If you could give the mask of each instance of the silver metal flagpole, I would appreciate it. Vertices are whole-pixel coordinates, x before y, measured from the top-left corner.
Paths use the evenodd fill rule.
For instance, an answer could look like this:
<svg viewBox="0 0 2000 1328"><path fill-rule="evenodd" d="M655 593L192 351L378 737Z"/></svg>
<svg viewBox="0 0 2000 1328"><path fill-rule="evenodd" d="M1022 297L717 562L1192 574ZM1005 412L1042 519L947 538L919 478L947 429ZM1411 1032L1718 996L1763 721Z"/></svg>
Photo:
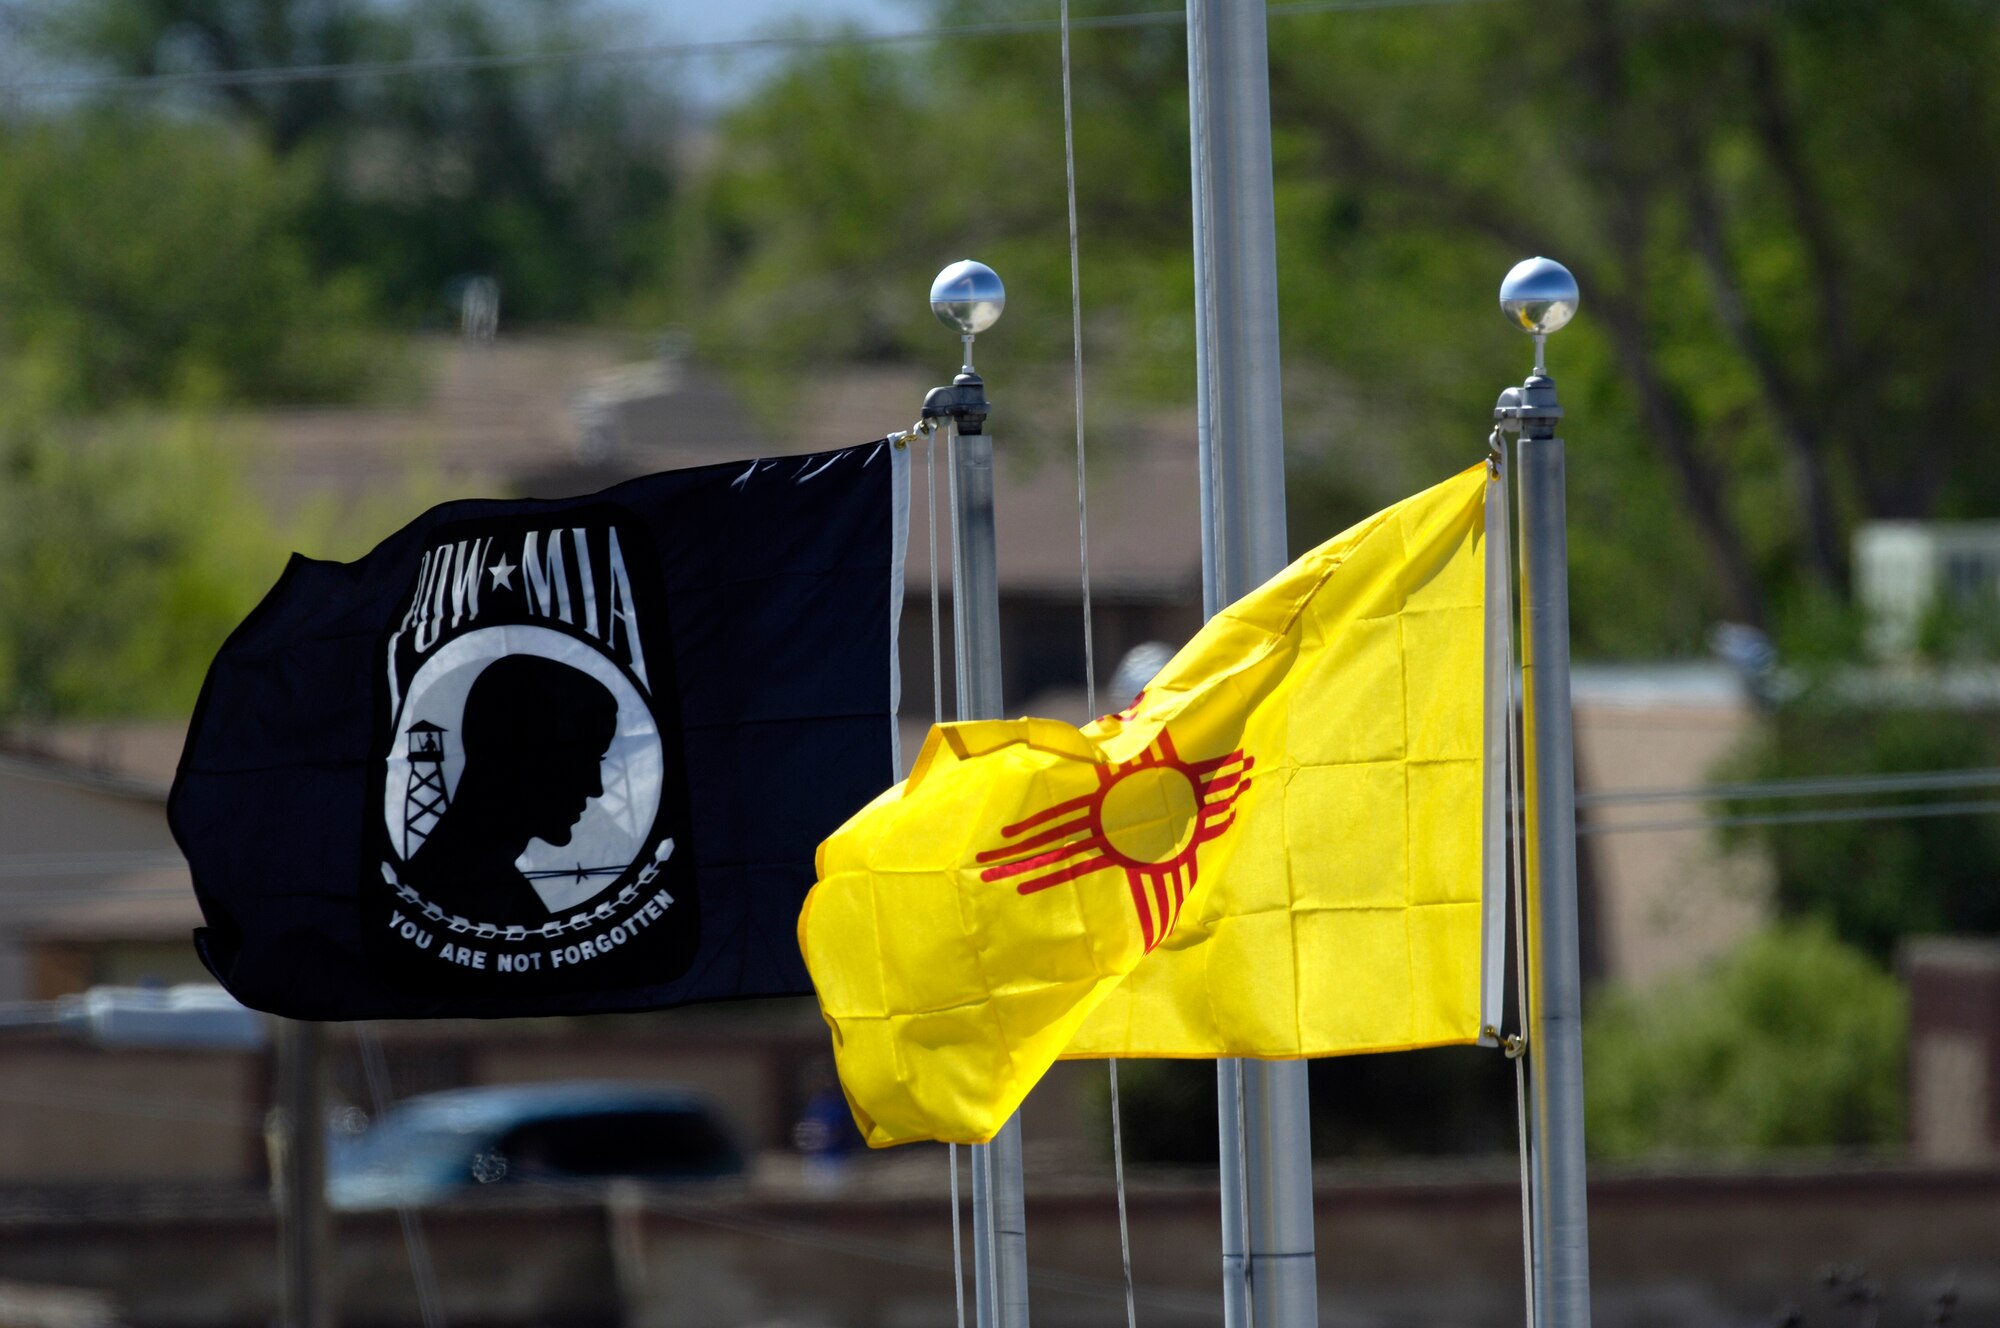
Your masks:
<svg viewBox="0 0 2000 1328"><path fill-rule="evenodd" d="M1535 369L1522 386L1504 391L1494 414L1503 427L1519 427L1520 556L1526 791L1525 947L1527 962L1527 1059L1531 1090L1530 1127L1533 1275L1540 1322L1548 1328L1588 1328L1590 1312L1581 1038L1581 990L1575 845L1574 764L1570 679L1564 448L1555 431L1562 412L1544 362L1545 337L1571 321L1580 295L1573 274L1552 260L1536 257L1514 266L1502 283L1499 302L1508 317L1535 338Z"/></svg>
<svg viewBox="0 0 2000 1328"><path fill-rule="evenodd" d="M277 1020L277 1070L280 1119L277 1178L280 1202L281 1289L279 1321L283 1328L330 1328L333 1323L329 1223L325 1192L325 1025L316 1022Z"/></svg>
<svg viewBox="0 0 2000 1328"><path fill-rule="evenodd" d="M1287 561L1275 232L1269 114L1268 48L1264 5L1246 0L1187 0L1205 613L1211 615L1281 570ZM1225 1324L1236 1328L1315 1328L1317 1316L1308 1090L1303 1062L1218 1061Z"/></svg>
<svg viewBox="0 0 2000 1328"><path fill-rule="evenodd" d="M995 530L992 439L983 430L989 407L971 361L974 337L996 323L1005 305L1004 286L992 269L967 259L943 269L931 287L932 308L941 321L961 334L965 363L951 386L933 389L923 405L923 418L950 422L949 458L953 509L953 604L958 716L961 720L1002 718L1003 707ZM972 1147L976 1321L980 1328L1027 1328L1029 1320L1020 1117L1017 1113L988 1144Z"/></svg>

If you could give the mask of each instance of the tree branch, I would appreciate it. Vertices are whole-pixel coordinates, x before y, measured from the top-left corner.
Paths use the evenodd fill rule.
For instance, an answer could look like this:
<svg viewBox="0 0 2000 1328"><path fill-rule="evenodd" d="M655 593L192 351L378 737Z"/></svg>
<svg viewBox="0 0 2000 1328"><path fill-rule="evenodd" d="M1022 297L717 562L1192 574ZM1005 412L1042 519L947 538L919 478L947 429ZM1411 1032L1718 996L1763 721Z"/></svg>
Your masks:
<svg viewBox="0 0 2000 1328"><path fill-rule="evenodd" d="M1613 296L1593 301L1609 332L1620 366L1638 398L1641 418L1679 481L1683 499L1705 537L1705 546L1721 582L1728 609L1738 620L1761 627L1768 624L1768 611L1746 545L1724 502L1720 475L1698 451L1693 426L1683 405L1664 382L1648 344L1643 317L1637 306L1623 297Z"/></svg>
<svg viewBox="0 0 2000 1328"><path fill-rule="evenodd" d="M1820 389L1829 406L1830 430L1834 435L1871 510L1880 483L1860 434L1841 422L1865 417L1865 411L1847 408L1862 365L1852 332L1845 266L1830 223L1830 212L1807 167L1797 123L1785 98L1779 57L1768 33L1760 33L1749 39L1744 52L1749 64L1753 132L1771 166L1805 253L1818 307L1822 365Z"/></svg>
<svg viewBox="0 0 2000 1328"><path fill-rule="evenodd" d="M1635 299L1585 262L1568 262L1609 328L1622 372L1638 398L1642 420L1676 476L1687 507L1704 535L1703 545L1713 563L1729 613L1760 627L1767 622L1767 612L1744 540L1728 511L1720 475L1699 451L1690 419L1661 376L1644 331L1644 317ZM1548 237L1540 228L1521 223L1515 208L1376 148L1355 123L1335 111L1323 110L1318 125L1329 148L1328 167L1335 172L1397 189L1425 202L1428 214L1495 241L1516 253L1545 252ZM1626 292L1643 289L1643 202L1626 196L1618 206L1624 242L1616 246L1626 259Z"/></svg>
<svg viewBox="0 0 2000 1328"><path fill-rule="evenodd" d="M1826 589L1844 593L1847 572L1843 536L1825 464L1822 441L1801 408L1799 391L1787 376L1774 351L1748 312L1736 266L1729 255L1720 207L1704 159L1703 146L1694 128L1684 126L1677 136L1678 174L1694 246L1706 273L1716 310L1727 332L1748 365L1791 460L1807 537L1808 566Z"/></svg>

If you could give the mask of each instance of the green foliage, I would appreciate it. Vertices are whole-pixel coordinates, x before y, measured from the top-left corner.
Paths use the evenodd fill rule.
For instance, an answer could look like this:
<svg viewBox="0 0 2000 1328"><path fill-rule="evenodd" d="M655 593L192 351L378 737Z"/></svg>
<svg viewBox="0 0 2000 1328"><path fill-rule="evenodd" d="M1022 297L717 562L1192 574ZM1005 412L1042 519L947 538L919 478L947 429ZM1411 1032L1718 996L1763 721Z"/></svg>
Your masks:
<svg viewBox="0 0 2000 1328"><path fill-rule="evenodd" d="M198 100L202 110L249 133L311 181L301 198L299 229L317 273L367 272L373 297L406 316L449 317L455 284L472 275L493 274L502 285L503 315L511 321L573 317L622 302L633 288L657 280L665 234L660 220L671 194L670 141L678 120L671 97L631 68L555 62L534 68L509 66L413 77L230 83ZM610 44L626 34L607 10L566 0L432 0L416 5L290 0L79 0L50 10L36 33L45 49L100 70L128 75L440 58L479 58Z"/></svg>
<svg viewBox="0 0 2000 1328"><path fill-rule="evenodd" d="M690 323L701 355L756 379L803 360L940 362L940 329L915 291L942 265L973 253L1005 273L1010 295L1004 330L981 341L979 366L993 381L1017 384L1007 401L1015 454L1041 436L1059 447L1069 399L1070 320L1059 69L1049 40L1030 36L953 43L950 80L937 79L934 51L873 48L821 50L788 66L719 126L716 150L676 214L673 294L656 315ZM1077 34L1078 178L1116 183L1085 206L1082 253L1092 383L1126 394L1185 391L1184 369L1193 350L1183 56L1175 32L1150 30ZM978 85L979 114L966 115L955 88ZM945 5L940 21L977 18Z"/></svg>
<svg viewBox="0 0 2000 1328"><path fill-rule="evenodd" d="M1585 1018L1586 1127L1591 1152L1606 1158L1747 1154L1787 1149L1889 1147L1901 1141L1907 1001L1900 985L1875 962L1816 924L1787 924L1751 939L1715 966L1650 989L1607 988L1590 1001ZM1310 1063L1315 1156L1329 1159L1509 1152L1515 1147L1512 1067L1490 1048L1447 1048L1393 1055L1332 1058ZM1211 1165L1215 1158L1215 1069L1207 1062L1127 1061L1119 1065L1126 1153L1133 1163Z"/></svg>
<svg viewBox="0 0 2000 1328"><path fill-rule="evenodd" d="M195 418L158 423L135 418L112 422L82 436L37 419L16 418L0 426L0 650L0 719L187 714L214 651L278 575L285 548L241 478L239 459Z"/></svg>
<svg viewBox="0 0 2000 1328"><path fill-rule="evenodd" d="M1899 939L1916 933L2000 933L2000 826L1991 815L1916 816L1908 818L1739 827L1727 833L1730 841L1759 843L1775 868L1777 906L1786 916L1819 920L1840 938L1882 962L1892 959ZM2000 766L2000 725L1991 714L1955 709L1872 706L1815 692L1782 708L1723 778L1754 780L1980 769ZM1836 812L1843 806L1921 805L1985 795L1873 794L1812 802L1813 809ZM1726 816L1797 813L1799 800L1745 799L1725 802L1717 810Z"/></svg>
<svg viewBox="0 0 2000 1328"><path fill-rule="evenodd" d="M245 137L212 124L119 115L85 115L0 133L0 350L37 397L73 409L98 409L144 400L315 401L352 396L371 377L375 343L365 323L368 305L358 280L315 274L295 227L305 197L304 180Z"/></svg>
<svg viewBox="0 0 2000 1328"><path fill-rule="evenodd" d="M2000 432L2000 394L1989 385L2000 329L1980 294L2000 289L2000 103L1986 74L2000 54L2000 0L1758 7L1553 0L1541 6L1476 5L1272 14L1271 77L1292 541L1301 548L1479 456L1493 393L1525 371L1529 347L1491 308L1496 275L1531 251L1563 258L1583 280L1584 313L1551 348L1569 418L1573 625L1581 655L1696 655L1718 617L1814 632L1829 654L1845 650L1846 534L1859 518L1979 515L2000 504L2000 476L1979 442ZM940 361L939 331L912 292L944 262L975 252L1007 274L1011 311L979 354L1010 419L1010 454L1057 449L1066 434L1069 276L1058 42L1035 32L800 53L708 132L684 171L671 66L559 62L408 77L234 83L121 104L120 115L52 104L0 142L0 351L72 410L140 399L311 400L350 394L365 380L367 319L441 319L466 275L498 275L505 322L607 315L692 326L698 354L755 385L804 361ZM1087 403L1103 475L1157 406L1188 407L1194 384L1185 36L1167 24L1075 31L1073 49ZM623 34L590 0L321 0L76 0L22 20L43 52L95 71L139 75L589 47ZM1018 15L993 0L930 0L930 18L947 27ZM1123 0L1079 0L1077 17L1126 10Z"/></svg>
<svg viewBox="0 0 2000 1328"><path fill-rule="evenodd" d="M2000 53L1997 0L1759 7L1554 0L1538 7L1475 5L1272 15L1271 83L1293 541L1303 547L1478 456L1488 401L1526 368L1527 346L1493 316L1494 276L1524 253L1554 253L1583 279L1585 312L1552 352L1571 420L1572 608L1578 652L1599 656L1695 655L1718 617L1771 627L1847 597L1846 534L1859 518L1976 515L2000 503L2000 476L1976 442L2000 432L2000 400L1986 372L2000 346L1989 300L1935 295L2000 289L2000 105L1985 74ZM1008 274L1012 309L980 361L1009 394L1017 450L1056 445L1066 411L1068 273L1058 43L1036 32L952 38L946 45L806 50L717 125L685 187L672 163L675 106L659 72L574 63L406 78L239 84L188 97L198 109L249 132L306 181L293 228L314 277L360 271L384 308L436 318L459 278L498 274L508 321L620 311L638 321L692 325L699 354L757 384L803 360L937 360L939 334L910 290L945 261L976 251ZM1169 23L1074 33L1075 124L1089 412L1108 453L1157 406L1191 400L1193 340L1184 34ZM77 0L44 20L44 48L94 67L130 74L584 47L614 34L607 11L550 0L439 0L419 6L289 0ZM943 26L1014 15L988 0L931 0ZM1077 16L1123 9L1117 0L1087 0Z"/></svg>
<svg viewBox="0 0 2000 1328"><path fill-rule="evenodd" d="M1902 1138L1902 1077L1908 1017L1906 996L1896 981L1865 956L1816 926L1786 926L1754 938L1712 969L1644 992L1612 990L1601 993L1585 1014L1586 1137L1598 1156L1631 1158L1669 1154L1735 1154L1778 1149L1888 1147Z"/></svg>
<svg viewBox="0 0 2000 1328"><path fill-rule="evenodd" d="M1935 600L1918 625L1917 654L1928 663L1948 665L1965 664L1990 666L2000 659L2000 596L1990 588L1962 596L1947 591Z"/></svg>
<svg viewBox="0 0 2000 1328"><path fill-rule="evenodd" d="M1583 280L1584 313L1551 349L1569 415L1572 600L1577 650L1602 657L1701 654L1707 626L1722 617L1775 627L1803 600L1846 598L1846 533L1855 519L1990 511L2000 488L1976 441L2000 431L2000 395L1986 385L2000 330L1978 299L1939 302L1924 292L1993 289L2000 250L2000 107L1984 74L2000 52L1995 3L1919 0L1884 20L1872 5L1714 6L1679 0L1620 5L1555 2L1271 16L1272 103L1293 536L1302 545L1478 456L1489 402L1528 366L1528 345L1495 318L1491 291L1508 263L1535 251L1563 258ZM1007 273L1013 307L981 359L1021 397L1059 392L1068 321L1059 70L1050 36L955 38L947 48L803 55L721 128L718 149L677 219L678 307L705 354L739 365L779 364L796 355L937 358L937 334L907 290L943 262L975 251ZM1091 406L1107 444L1156 401L1187 402L1193 391L1184 40L1168 26L1075 33L1077 168ZM977 0L936 0L938 22L971 23L1002 12ZM948 90L979 87L972 116Z"/></svg>

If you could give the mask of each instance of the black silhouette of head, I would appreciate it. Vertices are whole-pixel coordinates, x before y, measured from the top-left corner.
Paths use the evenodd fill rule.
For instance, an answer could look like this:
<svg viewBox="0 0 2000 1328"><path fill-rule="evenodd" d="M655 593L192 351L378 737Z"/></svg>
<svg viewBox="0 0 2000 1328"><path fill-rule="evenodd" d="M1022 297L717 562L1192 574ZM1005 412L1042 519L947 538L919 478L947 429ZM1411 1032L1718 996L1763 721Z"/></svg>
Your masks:
<svg viewBox="0 0 2000 1328"><path fill-rule="evenodd" d="M568 844L572 828L590 799L601 795L600 762L616 732L617 700L603 684L570 665L533 655L509 655L490 664L473 683L464 708L461 739L466 762L455 803L462 809L476 798L504 817L511 838L539 838L553 845Z"/></svg>
<svg viewBox="0 0 2000 1328"><path fill-rule="evenodd" d="M578 668L539 656L510 654L492 662L477 676L468 693L459 730L465 764L449 805L411 861L412 876L445 907L480 908L468 895L501 895L486 901L486 912L506 901L520 908L536 897L513 863L533 838L558 846L567 844L588 802L603 793L600 764L617 730L618 704L610 689Z"/></svg>

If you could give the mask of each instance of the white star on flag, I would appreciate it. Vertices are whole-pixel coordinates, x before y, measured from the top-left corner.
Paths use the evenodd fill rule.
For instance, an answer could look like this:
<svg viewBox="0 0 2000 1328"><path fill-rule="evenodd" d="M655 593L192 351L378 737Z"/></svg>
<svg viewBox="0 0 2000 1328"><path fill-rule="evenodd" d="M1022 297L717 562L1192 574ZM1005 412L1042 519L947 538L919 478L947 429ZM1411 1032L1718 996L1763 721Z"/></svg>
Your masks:
<svg viewBox="0 0 2000 1328"><path fill-rule="evenodd" d="M502 560L488 569L489 574L492 579L492 589L496 590L502 587L511 588L511 576L515 568L503 554Z"/></svg>

